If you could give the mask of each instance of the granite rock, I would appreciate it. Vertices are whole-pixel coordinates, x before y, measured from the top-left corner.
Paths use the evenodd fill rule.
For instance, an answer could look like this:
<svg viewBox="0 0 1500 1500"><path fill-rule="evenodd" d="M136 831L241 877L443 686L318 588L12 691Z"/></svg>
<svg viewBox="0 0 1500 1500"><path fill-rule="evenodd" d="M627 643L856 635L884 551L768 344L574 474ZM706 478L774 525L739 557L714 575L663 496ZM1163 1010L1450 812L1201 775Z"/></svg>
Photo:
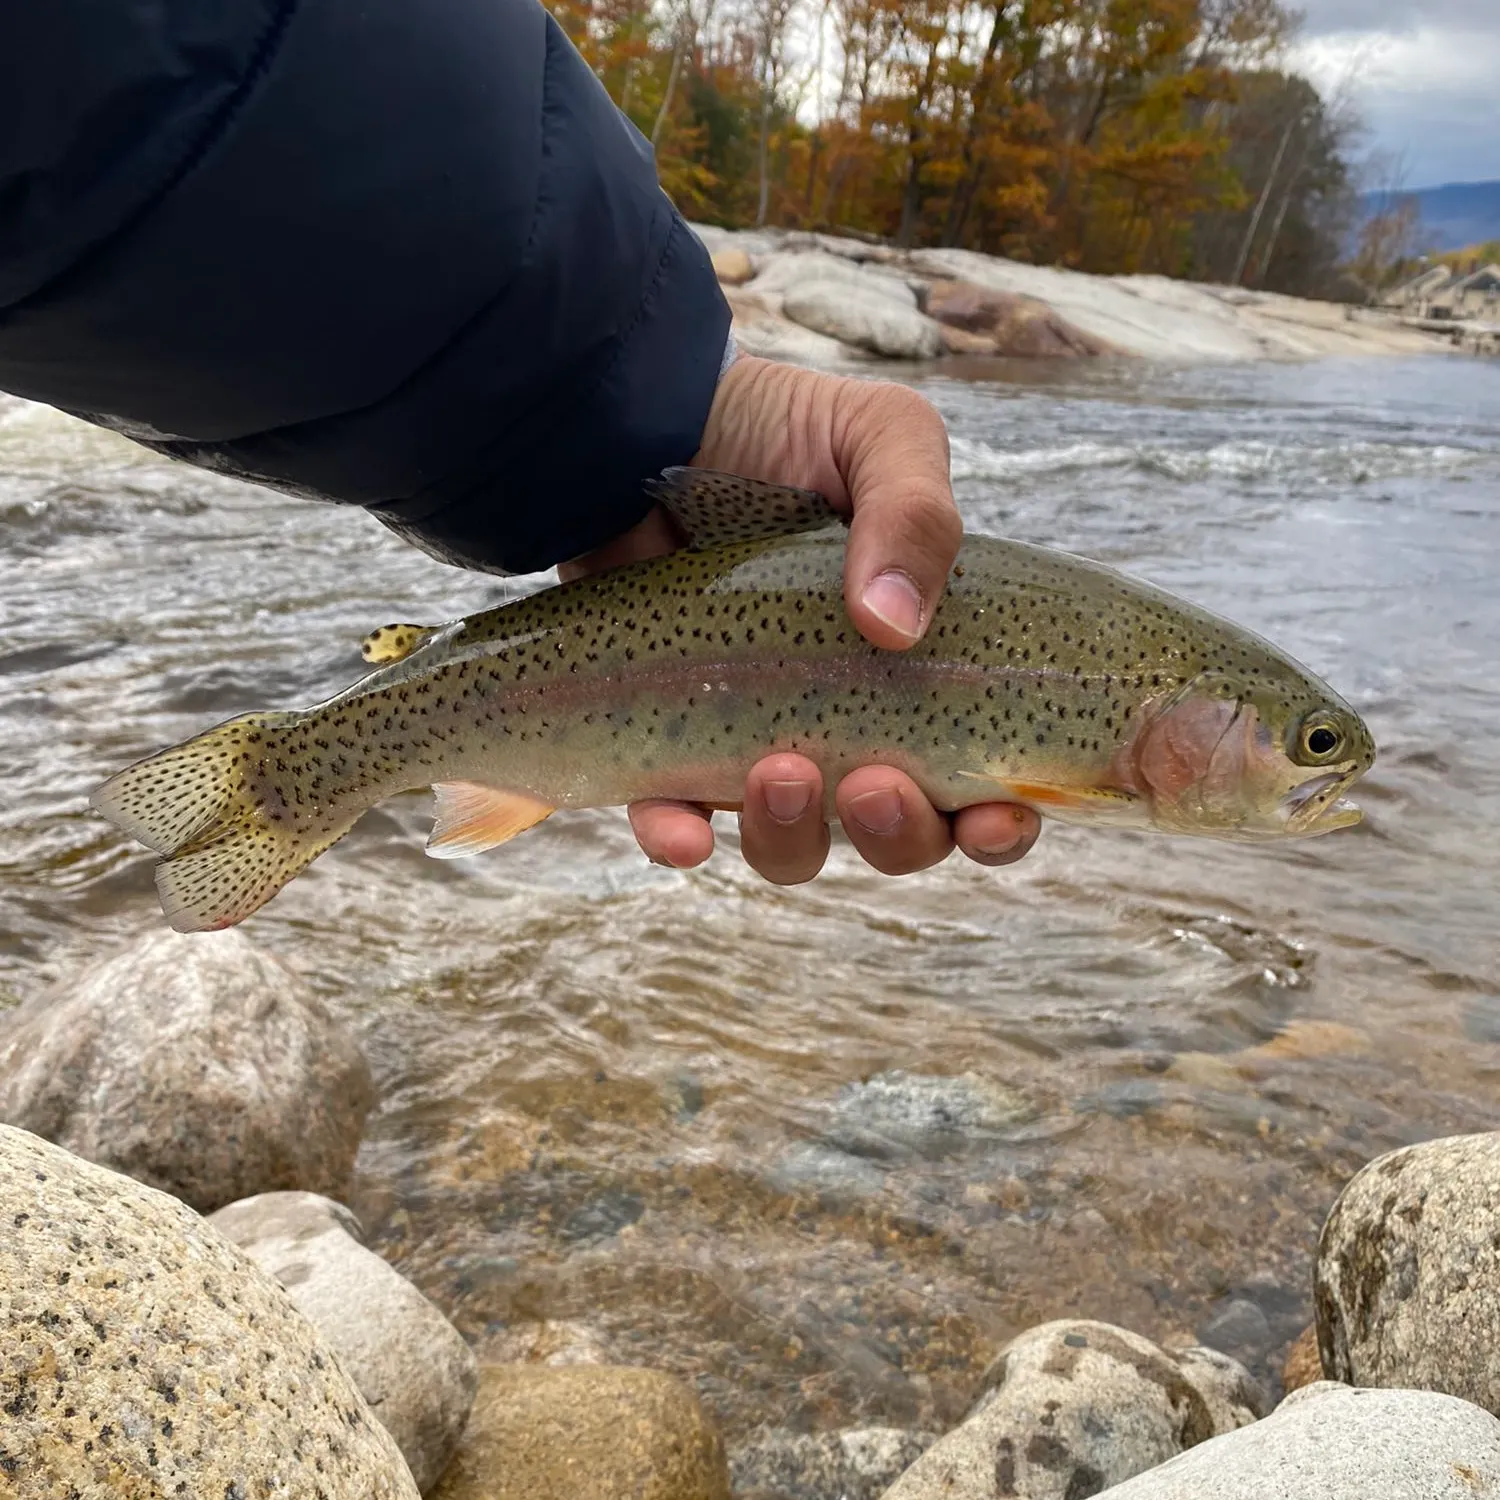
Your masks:
<svg viewBox="0 0 1500 1500"><path fill-rule="evenodd" d="M336 1352L374 1414L396 1440L420 1489L425 1493L436 1482L453 1453L472 1407L478 1376L475 1358L460 1334L426 1297L363 1244L361 1228L350 1210L316 1194L287 1192L261 1195L229 1205L208 1220L284 1287L290 1299Z"/></svg>
<svg viewBox="0 0 1500 1500"><path fill-rule="evenodd" d="M393 1439L374 1416L329 1346L284 1293L253 1261L178 1200L76 1157L23 1131L0 1125L0 1452L0 1492L17 1500L122 1500L126 1497L297 1497L304 1500L417 1500L418 1491Z"/></svg>
<svg viewBox="0 0 1500 1500"><path fill-rule="evenodd" d="M338 1196L348 1183L373 1092L370 1071L355 1039L290 970L235 931L186 935L165 931L147 936L74 980L0 1018L0 1119L41 1136L74 1153L162 1189L203 1212L264 1191L299 1188Z"/></svg>

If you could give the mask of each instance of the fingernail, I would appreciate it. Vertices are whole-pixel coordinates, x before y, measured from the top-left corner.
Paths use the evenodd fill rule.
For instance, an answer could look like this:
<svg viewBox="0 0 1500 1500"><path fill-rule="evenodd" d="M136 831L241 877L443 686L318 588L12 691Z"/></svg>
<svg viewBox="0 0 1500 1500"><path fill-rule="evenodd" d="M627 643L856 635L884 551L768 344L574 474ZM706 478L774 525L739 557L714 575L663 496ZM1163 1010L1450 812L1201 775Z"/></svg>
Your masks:
<svg viewBox="0 0 1500 1500"><path fill-rule="evenodd" d="M765 782L763 788L765 802L772 818L779 823L789 824L795 821L807 810L812 798L812 787L805 781L783 780Z"/></svg>
<svg viewBox="0 0 1500 1500"><path fill-rule="evenodd" d="M862 597L863 605L885 624L914 642L920 636L922 625L922 597L913 580L904 572L893 570L878 575L866 588Z"/></svg>
<svg viewBox="0 0 1500 1500"><path fill-rule="evenodd" d="M883 788L855 796L850 803L850 812L855 821L868 832L879 835L887 835L894 831L905 813L900 793L890 788Z"/></svg>
<svg viewBox="0 0 1500 1500"><path fill-rule="evenodd" d="M1025 808L1017 806L1011 808L1013 827L1008 837L1003 837L991 843L974 845L975 853L988 857L996 857L1012 852L1026 837L1028 825L1028 814Z"/></svg>

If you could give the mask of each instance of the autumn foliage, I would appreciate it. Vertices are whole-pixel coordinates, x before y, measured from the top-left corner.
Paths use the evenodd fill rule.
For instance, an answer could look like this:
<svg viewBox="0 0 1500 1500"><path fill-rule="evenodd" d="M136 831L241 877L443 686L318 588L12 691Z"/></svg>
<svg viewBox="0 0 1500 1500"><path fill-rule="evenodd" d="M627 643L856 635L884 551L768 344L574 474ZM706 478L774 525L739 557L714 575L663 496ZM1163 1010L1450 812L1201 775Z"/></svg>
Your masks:
<svg viewBox="0 0 1500 1500"><path fill-rule="evenodd" d="M1314 281L1330 273L1335 255L1309 251L1310 240L1328 240L1347 188L1334 130L1310 86L1272 67L1290 23L1275 0L676 0L554 0L552 10L620 106L655 146L662 184L688 217L720 224L827 228L915 245L964 246L1031 261L1105 272L1151 271L1262 284Z"/></svg>

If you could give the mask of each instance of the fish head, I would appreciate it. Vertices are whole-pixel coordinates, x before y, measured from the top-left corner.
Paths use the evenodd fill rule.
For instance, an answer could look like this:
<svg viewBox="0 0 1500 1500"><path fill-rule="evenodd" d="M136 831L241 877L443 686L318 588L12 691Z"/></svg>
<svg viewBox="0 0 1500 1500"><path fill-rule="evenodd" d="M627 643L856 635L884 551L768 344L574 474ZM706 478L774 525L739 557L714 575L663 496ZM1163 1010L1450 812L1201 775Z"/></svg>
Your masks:
<svg viewBox="0 0 1500 1500"><path fill-rule="evenodd" d="M1123 750L1123 783L1150 801L1153 823L1167 830L1249 841L1307 837L1356 824L1363 812L1343 795L1374 763L1376 750L1370 733L1356 711L1324 685L1299 669L1294 675L1259 676L1252 682L1207 672L1186 683L1161 704L1148 709L1133 740Z"/></svg>

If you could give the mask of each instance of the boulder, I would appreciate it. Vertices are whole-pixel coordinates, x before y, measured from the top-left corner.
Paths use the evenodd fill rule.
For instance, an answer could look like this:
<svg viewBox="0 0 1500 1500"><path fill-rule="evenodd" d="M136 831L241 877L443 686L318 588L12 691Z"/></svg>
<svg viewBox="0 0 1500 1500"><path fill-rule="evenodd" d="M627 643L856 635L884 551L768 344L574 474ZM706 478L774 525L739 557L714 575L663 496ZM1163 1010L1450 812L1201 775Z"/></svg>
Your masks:
<svg viewBox="0 0 1500 1500"><path fill-rule="evenodd" d="M882 266L862 264L841 255L810 249L762 256L755 282L755 291L762 296L783 296L816 284L832 284L866 291L875 296L882 296L910 310L918 309L918 295L899 271Z"/></svg>
<svg viewBox="0 0 1500 1500"><path fill-rule="evenodd" d="M284 1287L290 1298L340 1358L375 1416L396 1440L420 1489L425 1493L436 1482L454 1451L474 1400L478 1376L475 1358L460 1334L431 1302L363 1243L359 1223L349 1209L315 1194L286 1192L261 1195L229 1205L208 1220Z"/></svg>
<svg viewBox="0 0 1500 1500"><path fill-rule="evenodd" d="M260 1192L297 1188L337 1195L347 1186L373 1092L370 1071L356 1041L297 977L237 931L183 935L166 930L146 937L49 995L41 995L0 1019L0 1119L170 1193L203 1212Z"/></svg>
<svg viewBox="0 0 1500 1500"><path fill-rule="evenodd" d="M754 265L749 254L742 248L731 246L720 250L712 255L711 260L717 278L721 284L735 286L748 282L755 274Z"/></svg>
<svg viewBox="0 0 1500 1500"><path fill-rule="evenodd" d="M690 1389L678 1380L653 1370L621 1367L486 1366L481 1370L479 1393L457 1454L434 1493L433 1500L636 1500L730 1500L728 1473L722 1440Z"/></svg>
<svg viewBox="0 0 1500 1500"><path fill-rule="evenodd" d="M1349 1182L1333 1207L1321 1234L1314 1275L1316 1316L1322 1367L1333 1379L1363 1386L1401 1387L1447 1392L1500 1415L1500 1234L1500 1132L1432 1140L1389 1153L1366 1166Z"/></svg>
<svg viewBox="0 0 1500 1500"><path fill-rule="evenodd" d="M1264 1394L1241 1366L1214 1351L1194 1349L1172 1354L1133 1332L1096 1322L1065 1319L1035 1327L1005 1345L985 1375L980 1396L964 1421L930 1448L887 1492L886 1500L996 1500L1020 1495L1029 1500L1078 1500L1153 1467L1206 1440L1254 1421L1266 1410Z"/></svg>
<svg viewBox="0 0 1500 1500"><path fill-rule="evenodd" d="M935 281L927 288L924 305L927 315L942 324L973 337L983 337L992 346L987 352L1009 357L1088 357L1114 352L1108 344L1068 322L1043 301L1017 293L1001 291L958 280Z"/></svg>
<svg viewBox="0 0 1500 1500"><path fill-rule="evenodd" d="M305 1497L320 1500L417 1500L418 1491L394 1441L373 1415L331 1349L274 1280L183 1203L17 1130L0 1125L0 1446L0 1483L15 1500L119 1500L123 1497Z"/></svg>
<svg viewBox="0 0 1500 1500"><path fill-rule="evenodd" d="M939 326L917 310L870 284L820 280L796 284L783 295L783 313L795 322L846 344L890 358L919 360L935 358L944 351Z"/></svg>
<svg viewBox="0 0 1500 1500"><path fill-rule="evenodd" d="M1468 1500L1500 1494L1500 1423L1487 1412L1450 1396L1418 1391L1354 1389L1325 1381L1296 1391L1266 1420L1208 1441L1162 1466L1098 1494L1098 1500Z"/></svg>
<svg viewBox="0 0 1500 1500"><path fill-rule="evenodd" d="M993 357L998 354L999 346L994 338L986 334L968 332L963 329L940 323L940 334L945 352L951 355Z"/></svg>
<svg viewBox="0 0 1500 1500"><path fill-rule="evenodd" d="M733 333L741 351L757 356L812 366L825 366L841 363L858 354L834 339L805 328L782 315L779 309L780 298L773 298L776 306L756 292L744 288L727 290L726 297L733 317Z"/></svg>
<svg viewBox="0 0 1500 1500"><path fill-rule="evenodd" d="M817 1434L773 1430L762 1434L735 1449L729 1466L736 1500L865 1500L879 1500L886 1490L935 1440L935 1435L890 1428L863 1428Z"/></svg>

